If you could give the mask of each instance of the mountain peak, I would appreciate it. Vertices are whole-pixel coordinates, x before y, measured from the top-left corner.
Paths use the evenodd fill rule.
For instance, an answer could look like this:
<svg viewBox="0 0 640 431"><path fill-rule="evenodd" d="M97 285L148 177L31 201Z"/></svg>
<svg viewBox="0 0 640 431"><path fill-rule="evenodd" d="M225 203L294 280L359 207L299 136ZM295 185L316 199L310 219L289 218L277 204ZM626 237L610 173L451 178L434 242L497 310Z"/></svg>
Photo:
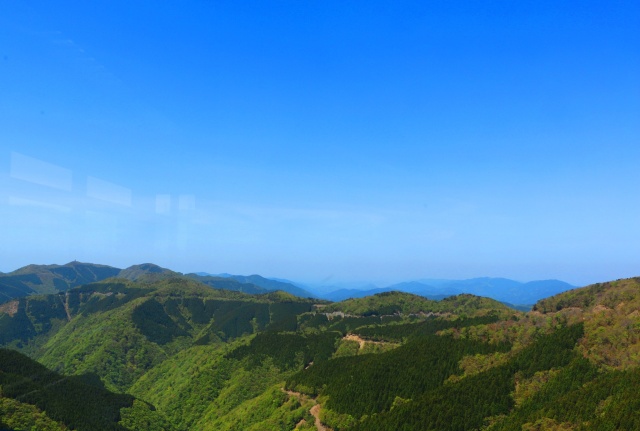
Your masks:
<svg viewBox="0 0 640 431"><path fill-rule="evenodd" d="M133 265L121 271L118 275L119 278L123 278L131 280L139 280L142 278L148 278L150 277L154 279L172 276L176 276L181 274L151 263L142 263L144 264Z"/></svg>

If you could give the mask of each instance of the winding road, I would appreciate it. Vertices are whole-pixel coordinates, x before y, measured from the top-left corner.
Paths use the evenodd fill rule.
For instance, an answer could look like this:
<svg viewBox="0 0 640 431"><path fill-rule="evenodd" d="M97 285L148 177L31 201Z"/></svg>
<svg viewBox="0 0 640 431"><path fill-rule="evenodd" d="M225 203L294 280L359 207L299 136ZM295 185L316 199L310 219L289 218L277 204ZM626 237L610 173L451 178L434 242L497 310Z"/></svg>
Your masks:
<svg viewBox="0 0 640 431"><path fill-rule="evenodd" d="M315 419L315 426L318 431L334 431L330 428L321 423L320 414L321 406L317 403L315 399L309 397L299 392L291 391L281 388L282 391L290 396L297 397L301 404L307 400L311 400L314 404L310 411L311 415L313 415Z"/></svg>

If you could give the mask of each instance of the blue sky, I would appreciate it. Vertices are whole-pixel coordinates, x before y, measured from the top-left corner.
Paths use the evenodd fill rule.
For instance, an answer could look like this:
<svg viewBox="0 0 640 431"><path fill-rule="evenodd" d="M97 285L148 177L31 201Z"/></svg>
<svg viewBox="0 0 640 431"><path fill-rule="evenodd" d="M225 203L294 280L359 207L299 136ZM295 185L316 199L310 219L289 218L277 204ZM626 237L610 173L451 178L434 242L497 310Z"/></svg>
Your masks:
<svg viewBox="0 0 640 431"><path fill-rule="evenodd" d="M58 2L0 2L0 270L5 272L30 263L64 263L73 259L123 266L150 261L180 271L255 273L310 282L366 280L382 284L412 279L499 276L523 280L558 278L576 284L640 275L640 3L632 1L449 1L421 2L248 1Z"/></svg>

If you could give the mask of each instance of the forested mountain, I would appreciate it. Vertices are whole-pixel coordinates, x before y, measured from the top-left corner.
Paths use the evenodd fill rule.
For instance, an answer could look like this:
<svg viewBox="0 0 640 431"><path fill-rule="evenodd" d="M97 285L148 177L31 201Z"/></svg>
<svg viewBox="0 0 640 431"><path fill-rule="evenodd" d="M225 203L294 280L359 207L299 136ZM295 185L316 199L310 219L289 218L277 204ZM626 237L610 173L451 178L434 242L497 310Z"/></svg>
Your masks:
<svg viewBox="0 0 640 431"><path fill-rule="evenodd" d="M135 265L122 269L109 266L74 261L63 265L29 265L7 274L0 273L0 303L16 298L32 295L61 292L84 284L101 281L114 277L126 279L132 281L151 282L171 278L183 277L181 273L150 263ZM314 297L311 293L291 284L268 279L258 275L246 276L235 276L229 275L224 277L207 275L199 274L188 274L184 277L191 278L216 289L224 289L253 294L259 294L277 290L282 290L301 297Z"/></svg>
<svg viewBox="0 0 640 431"><path fill-rule="evenodd" d="M84 284L101 280L118 275L121 270L113 267L73 261L64 265L28 265L9 273L0 275L0 302L19 297L41 293L54 293Z"/></svg>
<svg viewBox="0 0 640 431"><path fill-rule="evenodd" d="M39 365L4 349L0 370L0 425L16 429L85 429L78 425L84 420L96 429L209 430L316 430L318 422L334 430L586 430L639 429L640 388L640 279L628 279L576 289L538 302L532 312L521 313L490 299L466 294L435 301L407 293L391 292L336 303L296 297L283 291L251 294L225 289L215 289L185 276L169 276L159 280L143 277L137 281L114 279L91 283L55 294L26 296L0 305L0 344L31 356ZM105 411L87 407L100 398Z"/></svg>
<svg viewBox="0 0 640 431"><path fill-rule="evenodd" d="M113 277L126 279L132 281L152 282L170 278L183 277L181 273L150 263L135 265L122 269L109 266L74 261L63 265L29 265L7 274L0 273L0 303L16 298L37 294L53 293L67 290L74 287L93 282L102 281ZM204 273L192 273L184 276L190 278L217 289L224 289L253 294L259 294L271 291L281 290L303 298L315 296L311 293L290 283L268 279L258 275L245 276L225 274L224 276L216 276Z"/></svg>
<svg viewBox="0 0 640 431"><path fill-rule="evenodd" d="M165 278L180 276L181 274L154 264L148 263L143 264L134 265L120 271L117 275L118 278L122 278L134 281L139 280L151 281L158 280Z"/></svg>

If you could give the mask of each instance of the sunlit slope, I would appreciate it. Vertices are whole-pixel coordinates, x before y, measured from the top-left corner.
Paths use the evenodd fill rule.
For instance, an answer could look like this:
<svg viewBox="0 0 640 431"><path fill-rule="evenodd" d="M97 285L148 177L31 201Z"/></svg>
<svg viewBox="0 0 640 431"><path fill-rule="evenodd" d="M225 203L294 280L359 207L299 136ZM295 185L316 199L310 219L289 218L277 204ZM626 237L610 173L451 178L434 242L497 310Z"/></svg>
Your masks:
<svg viewBox="0 0 640 431"><path fill-rule="evenodd" d="M27 351L44 364L66 374L92 372L98 374L112 390L125 390L148 369L190 345L225 341L262 330L272 325L286 325L291 316L312 309L312 303L290 296L284 301L275 302L268 298L262 298L225 290L217 290L193 281L177 278L154 283L142 284L120 280L89 284L64 294L24 298L5 308L5 313L0 314L0 328L4 344Z"/></svg>
<svg viewBox="0 0 640 431"><path fill-rule="evenodd" d="M181 352L152 369L135 383L129 392L153 404L168 416L177 427L184 430L293 429L296 423L309 414L298 401L289 399L281 390L287 377L313 363L317 364L328 361L336 349L340 334L332 331L314 334L266 331L232 343L192 347ZM275 422L280 424L278 428L266 427L266 423ZM247 418L247 411L251 411L251 419Z"/></svg>
<svg viewBox="0 0 640 431"><path fill-rule="evenodd" d="M573 321L584 321L585 335L579 346L581 352L594 363L606 368L623 370L637 367L640 363L640 278L632 278L603 283L600 283L567 292L539 301L532 310L548 315L563 315Z"/></svg>
<svg viewBox="0 0 640 431"><path fill-rule="evenodd" d="M313 428L314 419L310 414L311 407L316 404L315 394L294 394L283 391L285 381L301 370L322 370L334 367L334 358L354 357L361 366L363 372L379 361L386 366L405 366L396 359L402 355L401 345L413 337L431 335L436 342L442 339L435 333L441 329L493 322L499 319L498 313L491 312L495 304L513 314L512 310L493 302L485 304L481 301L473 309L479 316L464 318L445 311L460 307L456 301L450 301L442 316L422 314L368 315L364 316L344 315L328 310L342 304L316 304L312 311L299 312L295 318L286 319L286 329L280 323L252 336L225 344L214 344L190 347L154 367L132 386L130 393L151 403L168 416L179 429L224 430L249 429L261 430L266 429L291 430L298 424L306 424ZM369 299L381 306L393 306L397 310L401 310L414 295L394 294ZM276 301L290 300L294 297L283 292L265 294L261 298ZM450 368L456 368L462 353L449 359ZM383 355L382 352L399 349L400 355ZM429 375L419 366L416 372L422 375ZM483 343L459 341L460 345ZM419 298L432 307L434 302ZM487 345L488 352L497 349Z"/></svg>

